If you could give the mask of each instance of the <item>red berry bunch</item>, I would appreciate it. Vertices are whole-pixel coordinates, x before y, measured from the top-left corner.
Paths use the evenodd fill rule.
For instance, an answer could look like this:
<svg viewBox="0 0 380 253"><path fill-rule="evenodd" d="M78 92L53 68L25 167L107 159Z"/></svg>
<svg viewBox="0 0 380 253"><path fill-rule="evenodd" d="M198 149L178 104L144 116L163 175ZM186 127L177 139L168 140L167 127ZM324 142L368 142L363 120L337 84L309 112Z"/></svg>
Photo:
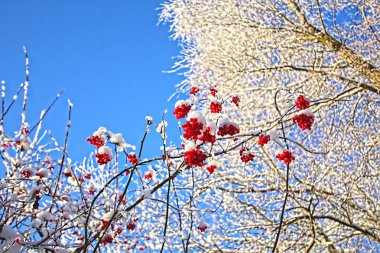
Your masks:
<svg viewBox="0 0 380 253"><path fill-rule="evenodd" d="M199 137L199 140L203 141L205 143L214 143L216 140L216 136L212 134L211 133L211 127L207 127L205 131L203 132L202 136Z"/></svg>
<svg viewBox="0 0 380 253"><path fill-rule="evenodd" d="M192 149L187 151L184 153L185 161L188 165L193 166L199 167L204 166L204 163L207 157L207 153L206 155L198 146L196 149Z"/></svg>
<svg viewBox="0 0 380 253"><path fill-rule="evenodd" d="M113 241L113 237L111 235L107 234L108 235L105 235L101 241L101 244L105 245L109 243L112 243Z"/></svg>
<svg viewBox="0 0 380 253"><path fill-rule="evenodd" d="M150 171L148 172L144 175L144 178L147 180L149 180L153 178L153 173Z"/></svg>
<svg viewBox="0 0 380 253"><path fill-rule="evenodd" d="M248 148L244 148L240 150L240 154L241 160L245 163L247 163L253 160L254 156L249 150Z"/></svg>
<svg viewBox="0 0 380 253"><path fill-rule="evenodd" d="M134 230L135 228L135 224L131 221L129 221L127 225L127 229L130 230Z"/></svg>
<svg viewBox="0 0 380 253"><path fill-rule="evenodd" d="M124 230L120 227L118 227L115 231L115 235L120 235L123 231Z"/></svg>
<svg viewBox="0 0 380 253"><path fill-rule="evenodd" d="M178 105L180 106L176 106L175 110L173 112L174 116L175 114L176 119L180 119L186 117L189 112L191 109L191 105L183 104Z"/></svg>
<svg viewBox="0 0 380 253"><path fill-rule="evenodd" d="M103 165L106 164L112 160L112 159L108 153L97 153L95 156L97 160L97 162L99 165Z"/></svg>
<svg viewBox="0 0 380 253"><path fill-rule="evenodd" d="M95 189L94 188L90 188L92 189L89 189L87 193L90 195L93 195L95 193Z"/></svg>
<svg viewBox="0 0 380 253"><path fill-rule="evenodd" d="M302 114L296 115L293 118L293 123L297 123L299 127L300 127L302 131L307 130L311 130L311 127L314 121L314 116L309 114L303 113Z"/></svg>
<svg viewBox="0 0 380 253"><path fill-rule="evenodd" d="M66 170L62 173L67 177L71 177L72 176L72 172L70 170Z"/></svg>
<svg viewBox="0 0 380 253"><path fill-rule="evenodd" d="M217 92L218 91L214 88L212 88L210 89L211 95L215 97Z"/></svg>
<svg viewBox="0 0 380 253"><path fill-rule="evenodd" d="M302 95L299 95L297 99L295 105L299 110L303 110L309 108L310 104L309 100L307 99Z"/></svg>
<svg viewBox="0 0 380 253"><path fill-rule="evenodd" d="M277 158L282 161L286 164L288 164L292 162L295 158L289 150L284 150L283 152L276 155Z"/></svg>
<svg viewBox="0 0 380 253"><path fill-rule="evenodd" d="M190 118L186 123L182 125L183 130L185 131L184 135L183 135L185 139L190 139L197 140L199 135L202 133L203 127L204 127L202 122L199 122L197 118Z"/></svg>
<svg viewBox="0 0 380 253"><path fill-rule="evenodd" d="M217 134L221 136L230 135L232 136L239 133L240 132L238 127L234 124L224 124L218 128L218 130Z"/></svg>
<svg viewBox="0 0 380 253"><path fill-rule="evenodd" d="M107 220L103 219L101 219L102 227L101 225L101 230L107 229L105 228L107 227L109 222Z"/></svg>
<svg viewBox="0 0 380 253"><path fill-rule="evenodd" d="M203 224L202 225L198 225L197 229L201 232L205 232L207 228L207 225Z"/></svg>
<svg viewBox="0 0 380 253"><path fill-rule="evenodd" d="M127 155L127 157L130 163L133 165L137 163L137 159L135 153L131 153Z"/></svg>
<svg viewBox="0 0 380 253"><path fill-rule="evenodd" d="M260 135L258 140L258 144L259 146L263 146L269 142L270 140L270 136L268 135Z"/></svg>
<svg viewBox="0 0 380 253"><path fill-rule="evenodd" d="M220 103L216 102L213 101L212 103L211 101L210 108L211 113L220 113L222 109L222 105Z"/></svg>
<svg viewBox="0 0 380 253"><path fill-rule="evenodd" d="M127 200L125 199L123 199L123 195L121 194L119 194L118 201L119 202L121 202L124 206L127 202Z"/></svg>
<svg viewBox="0 0 380 253"><path fill-rule="evenodd" d="M240 100L241 99L237 96L233 96L232 98L232 102L237 106L239 106Z"/></svg>
<svg viewBox="0 0 380 253"><path fill-rule="evenodd" d="M88 138L87 139L88 142L93 145L97 147L98 148L99 148L105 144L105 141L98 136L92 135L94 136L92 136Z"/></svg>
<svg viewBox="0 0 380 253"><path fill-rule="evenodd" d="M206 167L206 169L210 174L214 174L213 173L217 168L217 166L215 165L210 165Z"/></svg>
<svg viewBox="0 0 380 253"><path fill-rule="evenodd" d="M192 86L190 92L191 95L196 95L199 91L200 90L199 87L195 86Z"/></svg>

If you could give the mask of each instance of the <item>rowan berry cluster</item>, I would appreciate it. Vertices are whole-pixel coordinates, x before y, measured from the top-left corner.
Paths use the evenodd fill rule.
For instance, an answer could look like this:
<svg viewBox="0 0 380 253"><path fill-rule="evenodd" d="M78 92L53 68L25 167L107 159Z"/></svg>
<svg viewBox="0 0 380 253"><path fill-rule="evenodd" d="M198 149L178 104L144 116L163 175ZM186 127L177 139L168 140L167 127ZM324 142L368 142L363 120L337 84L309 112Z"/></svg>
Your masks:
<svg viewBox="0 0 380 253"><path fill-rule="evenodd" d="M280 160L284 162L285 164L289 164L290 163L294 160L295 160L295 158L289 150L286 150L282 151L283 152L277 154L276 157Z"/></svg>

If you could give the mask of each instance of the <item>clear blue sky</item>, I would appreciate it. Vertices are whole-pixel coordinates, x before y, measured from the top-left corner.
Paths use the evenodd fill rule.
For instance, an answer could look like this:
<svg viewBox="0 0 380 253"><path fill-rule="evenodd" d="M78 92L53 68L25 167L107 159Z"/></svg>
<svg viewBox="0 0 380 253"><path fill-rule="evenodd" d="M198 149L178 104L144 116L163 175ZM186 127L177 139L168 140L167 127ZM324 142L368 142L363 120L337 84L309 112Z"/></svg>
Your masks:
<svg viewBox="0 0 380 253"><path fill-rule="evenodd" d="M67 0L53 1L49 0L31 1L14 0L10 1L0 0L0 80L6 80L8 103L24 77L25 70L22 46L26 46L29 54L31 71L30 78L30 93L27 113L30 124L37 121L40 111L48 106L60 90L64 89L65 93L46 118L44 127L52 130L53 134L62 144L67 120L67 98L74 103L71 132L69 142L69 153L73 159L77 160L95 149L84 140L101 125L113 131L123 133L126 141L137 146L144 130L145 115L152 115L156 124L164 110L168 108L168 117L171 128L169 139L178 139L178 128L172 112L174 101L167 102L168 97L174 92L174 85L180 82L183 77L173 74L166 74L161 72L170 69L174 62L173 57L178 55L180 49L177 44L169 39L169 27L161 25L157 26L160 0L116 0L102 1L98 0L88 1ZM148 157L154 147L157 154L160 145L159 138L149 138ZM9 127L20 120L18 115L10 114L6 121ZM12 111L19 113L20 102Z"/></svg>

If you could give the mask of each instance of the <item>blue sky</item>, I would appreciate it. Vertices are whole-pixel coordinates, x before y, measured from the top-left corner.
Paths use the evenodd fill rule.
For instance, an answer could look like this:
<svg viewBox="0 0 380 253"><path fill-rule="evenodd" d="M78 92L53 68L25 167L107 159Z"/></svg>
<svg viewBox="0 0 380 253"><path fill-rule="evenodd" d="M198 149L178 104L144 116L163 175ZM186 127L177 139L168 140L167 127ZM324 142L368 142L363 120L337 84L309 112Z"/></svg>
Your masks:
<svg viewBox="0 0 380 253"><path fill-rule="evenodd" d="M67 98L74 103L71 131L69 141L69 154L73 159L78 160L93 151L93 146L87 144L85 139L100 126L105 126L113 132L122 132L126 141L137 146L144 131L145 115L151 115L157 124L164 110L168 109L168 117L170 128L169 139L178 139L178 128L172 112L174 101L167 102L168 97L175 91L174 85L182 80L182 76L162 73L172 66L180 50L176 42L169 40L169 26L158 25L158 8L162 2L158 0L142 0L78 1L71 0L51 1L46 0L34 1L0 1L0 80L6 80L8 103L20 84L24 79L25 67L22 46L27 46L30 62L30 93L27 111L28 119L31 124L37 121L40 111L48 106L60 90L65 89L64 94L46 118L44 128L51 129L54 136L63 143L67 119ZM22 103L18 103L6 120L6 130L20 123L19 114ZM146 157L158 152L160 144L158 134L147 139L148 147Z"/></svg>

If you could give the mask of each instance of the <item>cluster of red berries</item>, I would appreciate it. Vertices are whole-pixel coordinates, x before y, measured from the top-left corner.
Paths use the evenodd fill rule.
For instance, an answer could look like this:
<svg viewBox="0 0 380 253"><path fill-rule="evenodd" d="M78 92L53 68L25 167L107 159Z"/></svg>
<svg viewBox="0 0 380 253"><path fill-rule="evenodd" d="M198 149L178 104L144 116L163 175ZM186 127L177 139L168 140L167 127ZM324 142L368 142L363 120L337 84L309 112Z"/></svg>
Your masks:
<svg viewBox="0 0 380 253"><path fill-rule="evenodd" d="M106 234L108 235L105 235L101 241L101 244L105 245L113 242L113 238L110 234Z"/></svg>
<svg viewBox="0 0 380 253"><path fill-rule="evenodd" d="M260 135L258 140L258 144L259 146L263 146L269 142L270 140L270 136L268 135Z"/></svg>
<svg viewBox="0 0 380 253"><path fill-rule="evenodd" d="M207 225L198 225L197 229L201 232L205 232L207 228Z"/></svg>
<svg viewBox="0 0 380 253"><path fill-rule="evenodd" d="M217 166L215 165L210 165L206 167L206 169L210 174L214 174L213 173L217 168Z"/></svg>
<svg viewBox="0 0 380 253"><path fill-rule="evenodd" d="M232 102L237 106L239 106L240 100L241 99L237 96L233 96L232 98Z"/></svg>
<svg viewBox="0 0 380 253"><path fill-rule="evenodd" d="M314 121L314 116L312 115L310 115L303 113L302 114L296 115L293 118L293 123L297 123L300 128L302 131L307 130L311 130L311 127Z"/></svg>
<svg viewBox="0 0 380 253"><path fill-rule="evenodd" d="M310 113L305 112L307 113L302 113L293 117L293 123L297 123L299 127L300 127L302 131L307 130L311 130L311 127L314 121L314 116ZM295 105L299 110L304 110L310 107L310 103L308 99L307 99L302 95L301 95L297 97L297 99Z"/></svg>
<svg viewBox="0 0 380 253"><path fill-rule="evenodd" d="M289 150L284 150L283 152L276 155L277 158L282 161L286 164L288 164L292 162L295 158Z"/></svg>
<svg viewBox="0 0 380 253"><path fill-rule="evenodd" d="M150 171L148 172L144 175L144 178L147 180L149 180L153 178L153 173Z"/></svg>
<svg viewBox="0 0 380 253"><path fill-rule="evenodd" d="M183 135L185 139L189 139L198 140L198 136L201 135L203 128L203 123L198 121L198 119L196 118L190 118L186 123L182 125L182 127L185 133Z"/></svg>
<svg viewBox="0 0 380 253"><path fill-rule="evenodd" d="M21 173L24 177L25 178L30 178L33 174L34 176L34 173L33 169L32 169L28 167L24 169L23 170Z"/></svg>
<svg viewBox="0 0 380 253"><path fill-rule="evenodd" d="M207 158L207 154L205 154L198 146L196 149L192 149L185 152L184 155L186 164L187 164L190 166L202 167L206 163L204 163Z"/></svg>
<svg viewBox="0 0 380 253"><path fill-rule="evenodd" d="M103 140L98 136L94 136L96 135L92 136L88 138L87 139L88 142L93 145L97 147L98 148L99 148L104 145L104 140Z"/></svg>
<svg viewBox="0 0 380 253"><path fill-rule="evenodd" d="M106 164L111 161L111 156L110 158L109 154L105 153L97 153L96 155L95 153L96 160L97 158L97 162L99 165L103 165Z"/></svg>
<svg viewBox="0 0 380 253"><path fill-rule="evenodd" d="M248 148L244 148L240 150L240 154L241 160L245 163L247 163L253 160L254 156L249 150Z"/></svg>
<svg viewBox="0 0 380 253"><path fill-rule="evenodd" d="M214 88L212 88L210 89L211 95L215 97L217 92L218 91Z"/></svg>
<svg viewBox="0 0 380 253"><path fill-rule="evenodd" d="M90 195L93 195L95 193L95 189L94 188L90 188L87 193Z"/></svg>
<svg viewBox="0 0 380 253"><path fill-rule="evenodd" d="M207 127L205 131L203 132L202 136L199 137L199 140L203 141L205 143L214 143L216 140L216 136L212 134L211 133L211 127Z"/></svg>
<svg viewBox="0 0 380 253"><path fill-rule="evenodd" d="M199 91L200 90L199 87L195 86L192 86L190 90L190 94L192 95L196 95Z"/></svg>
<svg viewBox="0 0 380 253"><path fill-rule="evenodd" d="M216 102L213 101L212 103L211 101L210 108L211 113L220 113L222 109L222 105L220 103Z"/></svg>
<svg viewBox="0 0 380 253"><path fill-rule="evenodd" d="M175 115L176 119L180 119L186 117L189 112L191 109L191 105L183 104L182 104L178 106L174 109L173 114Z"/></svg>
<svg viewBox="0 0 380 253"><path fill-rule="evenodd" d="M218 128L218 130L217 134L221 136L230 135L232 136L239 133L240 131L238 127L233 124L224 124Z"/></svg>
<svg viewBox="0 0 380 253"><path fill-rule="evenodd" d="M302 95L300 95L299 97L298 95L295 105L299 110L303 110L309 108L310 104L309 100L307 99Z"/></svg>
<svg viewBox="0 0 380 253"><path fill-rule="evenodd" d="M103 219L101 219L102 227L101 225L101 230L105 230L107 227L109 223L107 220Z"/></svg>
<svg viewBox="0 0 380 253"><path fill-rule="evenodd" d="M131 153L127 155L127 157L129 161L132 165L135 165L137 163L137 159L135 154L133 153Z"/></svg>
<svg viewBox="0 0 380 253"><path fill-rule="evenodd" d="M129 221L127 225L127 229L130 230L134 230L136 225L131 221Z"/></svg>
<svg viewBox="0 0 380 253"><path fill-rule="evenodd" d="M121 194L119 194L118 201L122 203L124 206L127 202L128 201L124 198L123 200L123 195Z"/></svg>

